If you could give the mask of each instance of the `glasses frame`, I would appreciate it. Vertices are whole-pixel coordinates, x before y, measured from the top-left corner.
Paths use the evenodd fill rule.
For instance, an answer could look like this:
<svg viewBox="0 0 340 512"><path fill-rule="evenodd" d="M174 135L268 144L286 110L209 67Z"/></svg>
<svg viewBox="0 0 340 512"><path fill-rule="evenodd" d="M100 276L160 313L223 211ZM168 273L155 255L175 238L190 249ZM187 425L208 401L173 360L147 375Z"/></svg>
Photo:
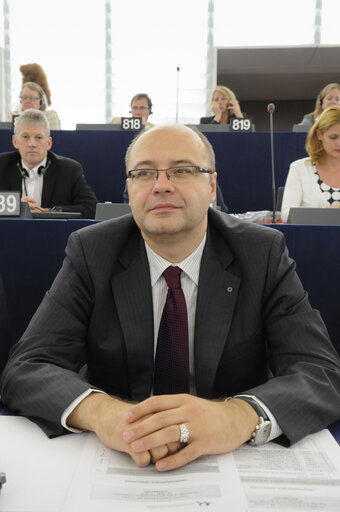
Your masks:
<svg viewBox="0 0 340 512"><path fill-rule="evenodd" d="M140 106L132 106L130 107L132 111L137 111L135 112L139 111L143 112L147 110L150 110L150 107Z"/></svg>
<svg viewBox="0 0 340 512"><path fill-rule="evenodd" d="M24 100L24 101L28 99L31 101L36 101L40 100L40 97L34 97L26 95L22 96L20 95L19 97L21 101Z"/></svg>
<svg viewBox="0 0 340 512"><path fill-rule="evenodd" d="M171 181L169 171L175 169L190 168L194 168L196 172L193 177L197 176L197 173L203 173L213 175L215 171L208 170L199 166L193 165L185 165L181 166L174 166L169 168L163 169L155 169L149 168L128 170L128 179L131 179L132 182L139 183L138 179L135 181L134 173L138 171L150 171L154 172L155 180L153 181L157 182L160 172L165 172L167 177L169 181ZM153 182L152 180L146 182L146 184ZM143 184L143 181L139 182Z"/></svg>

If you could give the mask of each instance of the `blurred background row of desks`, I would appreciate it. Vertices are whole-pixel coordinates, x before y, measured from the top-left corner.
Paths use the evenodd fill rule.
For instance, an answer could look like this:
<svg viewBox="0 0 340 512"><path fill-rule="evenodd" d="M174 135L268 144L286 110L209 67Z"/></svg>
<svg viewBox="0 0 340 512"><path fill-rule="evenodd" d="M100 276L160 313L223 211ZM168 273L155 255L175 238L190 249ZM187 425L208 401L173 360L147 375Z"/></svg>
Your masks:
<svg viewBox="0 0 340 512"><path fill-rule="evenodd" d="M216 167L218 174L218 181L223 193L225 202L231 213L238 213L272 209L272 182L270 136L269 132L214 132L210 131L205 133L212 145L216 155ZM110 201L116 203L123 202L123 192L125 185L125 151L136 133L132 131L88 130L76 130L72 131L52 131L53 144L52 149L55 153L78 160L82 164L86 178L100 202ZM276 187L284 186L290 163L306 156L305 147L306 133L290 132L275 132L274 137L274 147ZM0 152L12 151L12 130L0 130Z"/></svg>

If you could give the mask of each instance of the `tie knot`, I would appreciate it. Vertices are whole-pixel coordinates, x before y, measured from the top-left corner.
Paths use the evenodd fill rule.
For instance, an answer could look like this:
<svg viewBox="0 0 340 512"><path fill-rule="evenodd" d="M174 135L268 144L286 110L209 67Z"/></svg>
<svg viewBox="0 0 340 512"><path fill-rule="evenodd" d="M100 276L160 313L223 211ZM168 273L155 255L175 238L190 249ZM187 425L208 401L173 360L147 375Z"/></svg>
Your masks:
<svg viewBox="0 0 340 512"><path fill-rule="evenodd" d="M169 266L163 273L163 275L166 281L167 285L169 289L177 289L181 288L181 284L180 279L181 270L179 267L175 266Z"/></svg>

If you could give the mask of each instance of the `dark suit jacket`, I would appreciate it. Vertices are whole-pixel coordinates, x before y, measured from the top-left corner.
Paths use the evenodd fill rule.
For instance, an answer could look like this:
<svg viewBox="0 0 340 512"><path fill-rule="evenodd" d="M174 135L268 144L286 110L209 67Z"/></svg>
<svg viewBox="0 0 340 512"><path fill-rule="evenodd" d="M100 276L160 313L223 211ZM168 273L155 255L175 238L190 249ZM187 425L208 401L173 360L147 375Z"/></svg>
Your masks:
<svg viewBox="0 0 340 512"><path fill-rule="evenodd" d="M2 281L2 277L0 273L0 376L4 367L7 362L9 351L11 344L9 327L5 294Z"/></svg>
<svg viewBox="0 0 340 512"><path fill-rule="evenodd" d="M40 205L44 208L50 208L56 206L62 208L62 211L80 212L83 218L94 218L97 199L90 187L85 180L83 169L80 163L74 160L57 155L52 152L48 152L47 160L52 161L43 179L42 200ZM19 152L15 151L0 154L0 190L17 191L22 191L22 177L16 163L22 161Z"/></svg>
<svg viewBox="0 0 340 512"><path fill-rule="evenodd" d="M295 264L288 256L283 236L280 232L243 221L210 209L207 239L201 262L197 302L194 345L194 369L198 396L208 398L226 397L243 392L253 394L265 403L273 413L290 443L310 433L319 430L340 418L340 361L330 342L324 325L317 311L312 310L305 292L295 272ZM2 393L6 406L37 421L49 436L62 434L60 419L64 410L74 399L88 388L88 382L77 371L81 352L86 350L89 383L111 394L133 400L142 400L150 395L153 379L154 341L152 302L149 267L145 249L140 233L131 215L87 227L71 234L66 250L66 257L61 270L19 343L15 347L2 379Z"/></svg>
<svg viewBox="0 0 340 512"><path fill-rule="evenodd" d="M200 118L200 124L221 124L215 121L214 120L215 115L212 116ZM234 115L230 115L228 124L229 124L235 119L239 119ZM243 118L247 118L247 115L244 111L243 114Z"/></svg>

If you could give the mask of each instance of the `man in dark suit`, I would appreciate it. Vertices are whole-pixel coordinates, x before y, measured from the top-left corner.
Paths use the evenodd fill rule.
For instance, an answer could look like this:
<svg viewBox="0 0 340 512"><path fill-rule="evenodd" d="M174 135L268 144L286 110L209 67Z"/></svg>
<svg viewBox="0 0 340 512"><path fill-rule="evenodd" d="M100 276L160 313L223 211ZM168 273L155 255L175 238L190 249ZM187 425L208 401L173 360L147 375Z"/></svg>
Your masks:
<svg viewBox="0 0 340 512"><path fill-rule="evenodd" d="M37 422L50 437L68 431L91 430L109 447L128 453L140 467L154 461L158 470L163 471L180 467L203 454L227 453L251 439L257 445L279 437L282 443L292 444L311 432L318 431L340 418L340 363L318 312L311 308L306 294L295 272L295 264L288 256L283 235L275 230L245 222L209 208L215 197L216 181L214 152L204 135L187 127L177 125L156 127L140 134L132 143L126 155L129 197L132 214L82 229L70 235L63 267L12 355L3 375L1 390L5 404ZM153 394L159 383L154 367L158 364L157 336L167 292L163 271L173 264L181 269L181 282L187 310L189 393ZM87 370L78 372L79 356L86 350ZM176 384L176 377L169 384Z"/></svg>
<svg viewBox="0 0 340 512"><path fill-rule="evenodd" d="M13 191L20 191L22 195L21 200L28 202L31 211L48 211L53 208L59 211L80 212L84 218L94 218L97 200L95 195L86 181L82 167L80 163L72 159L59 156L50 151L52 144L48 122L44 113L38 110L28 109L16 118L13 139L13 144L17 151L0 154L0 190Z"/></svg>

